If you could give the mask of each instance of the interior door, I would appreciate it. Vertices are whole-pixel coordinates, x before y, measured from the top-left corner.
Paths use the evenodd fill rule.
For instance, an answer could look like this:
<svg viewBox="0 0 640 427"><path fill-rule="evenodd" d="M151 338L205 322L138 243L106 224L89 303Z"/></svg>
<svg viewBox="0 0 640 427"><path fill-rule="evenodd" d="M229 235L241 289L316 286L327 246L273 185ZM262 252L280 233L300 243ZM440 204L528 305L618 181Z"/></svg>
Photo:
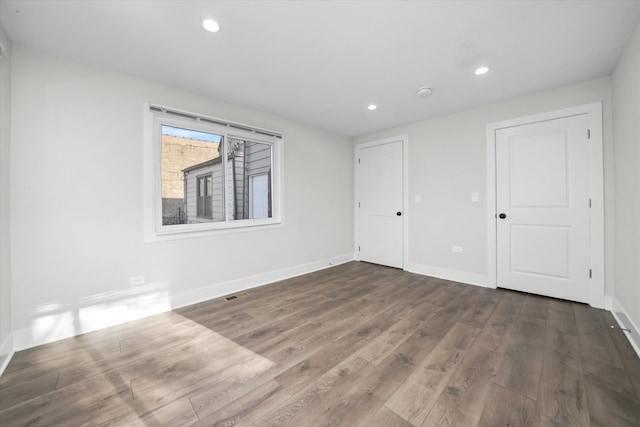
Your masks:
<svg viewBox="0 0 640 427"><path fill-rule="evenodd" d="M357 165L358 181L358 244L360 260L393 267L403 268L403 199L403 140L396 140L377 144L360 146L357 151L358 161Z"/></svg>
<svg viewBox="0 0 640 427"><path fill-rule="evenodd" d="M501 287L581 302L589 302L590 248L589 225L590 215L588 145L588 120L586 114L500 129L496 133L497 285Z"/></svg>

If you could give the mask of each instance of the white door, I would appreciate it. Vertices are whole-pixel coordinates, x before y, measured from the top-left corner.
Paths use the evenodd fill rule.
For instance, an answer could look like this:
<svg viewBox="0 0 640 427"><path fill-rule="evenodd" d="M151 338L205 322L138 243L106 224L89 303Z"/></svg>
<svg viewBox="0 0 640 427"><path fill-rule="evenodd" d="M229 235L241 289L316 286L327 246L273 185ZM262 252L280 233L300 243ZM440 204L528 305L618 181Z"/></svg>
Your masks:
<svg viewBox="0 0 640 427"><path fill-rule="evenodd" d="M268 218L269 188L269 183L268 174L261 174L259 175L253 175L249 177L249 204L250 218L256 219L261 218Z"/></svg>
<svg viewBox="0 0 640 427"><path fill-rule="evenodd" d="M403 268L403 140L395 140L390 142L382 142L378 144L360 146L357 150L358 208L358 243L360 260L399 268Z"/></svg>
<svg viewBox="0 0 640 427"><path fill-rule="evenodd" d="M590 218L589 179L588 118L585 114L496 130L497 286L506 288L581 302L589 302L590 250L589 222Z"/></svg>

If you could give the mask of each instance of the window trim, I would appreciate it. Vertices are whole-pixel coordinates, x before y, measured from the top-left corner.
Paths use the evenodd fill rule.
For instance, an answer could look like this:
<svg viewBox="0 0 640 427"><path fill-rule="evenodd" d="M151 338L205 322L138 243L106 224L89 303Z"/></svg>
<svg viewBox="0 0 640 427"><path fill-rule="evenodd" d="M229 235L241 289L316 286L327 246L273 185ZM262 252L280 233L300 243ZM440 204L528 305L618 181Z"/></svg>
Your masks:
<svg viewBox="0 0 640 427"><path fill-rule="evenodd" d="M252 231L284 227L283 207L284 203L283 191L284 161L284 141L281 133L234 122L175 109L171 109L157 105L144 103L144 151L144 242L150 242L188 238L225 233ZM160 129L163 124L171 126L186 128L222 135L226 145L227 138L234 137L271 145L272 164L271 169L271 188L272 218L234 220L225 208L225 221L172 225L162 226L162 213L161 140Z"/></svg>

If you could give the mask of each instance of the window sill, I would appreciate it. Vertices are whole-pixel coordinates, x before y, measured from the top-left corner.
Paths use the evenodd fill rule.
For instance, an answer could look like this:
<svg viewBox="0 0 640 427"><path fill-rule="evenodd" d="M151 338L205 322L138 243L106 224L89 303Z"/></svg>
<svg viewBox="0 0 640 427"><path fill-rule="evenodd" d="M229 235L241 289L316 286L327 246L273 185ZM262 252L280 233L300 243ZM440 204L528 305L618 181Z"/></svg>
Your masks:
<svg viewBox="0 0 640 427"><path fill-rule="evenodd" d="M201 226L197 224L191 224L167 226L162 227L158 231L151 229L145 231L144 243L148 243L186 239L206 237L217 235L259 231L283 228L285 222L275 219L261 220L250 221L246 224L237 224L233 222L210 223L206 223Z"/></svg>

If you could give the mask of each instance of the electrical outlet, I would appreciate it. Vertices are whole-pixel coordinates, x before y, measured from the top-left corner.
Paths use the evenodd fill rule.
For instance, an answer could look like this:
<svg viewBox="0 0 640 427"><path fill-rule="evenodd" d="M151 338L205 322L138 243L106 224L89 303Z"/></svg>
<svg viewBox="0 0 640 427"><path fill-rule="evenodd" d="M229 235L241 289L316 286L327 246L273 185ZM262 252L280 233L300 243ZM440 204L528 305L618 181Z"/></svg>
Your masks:
<svg viewBox="0 0 640 427"><path fill-rule="evenodd" d="M131 276L129 279L129 285L132 286L141 285L145 283L145 276L141 275L137 276Z"/></svg>
<svg viewBox="0 0 640 427"><path fill-rule="evenodd" d="M474 202L478 202L479 200L479 193L477 192L472 192L471 195L471 201Z"/></svg>
<svg viewBox="0 0 640 427"><path fill-rule="evenodd" d="M463 248L459 246L453 246L452 248L452 252L457 253L461 253L463 252Z"/></svg>

